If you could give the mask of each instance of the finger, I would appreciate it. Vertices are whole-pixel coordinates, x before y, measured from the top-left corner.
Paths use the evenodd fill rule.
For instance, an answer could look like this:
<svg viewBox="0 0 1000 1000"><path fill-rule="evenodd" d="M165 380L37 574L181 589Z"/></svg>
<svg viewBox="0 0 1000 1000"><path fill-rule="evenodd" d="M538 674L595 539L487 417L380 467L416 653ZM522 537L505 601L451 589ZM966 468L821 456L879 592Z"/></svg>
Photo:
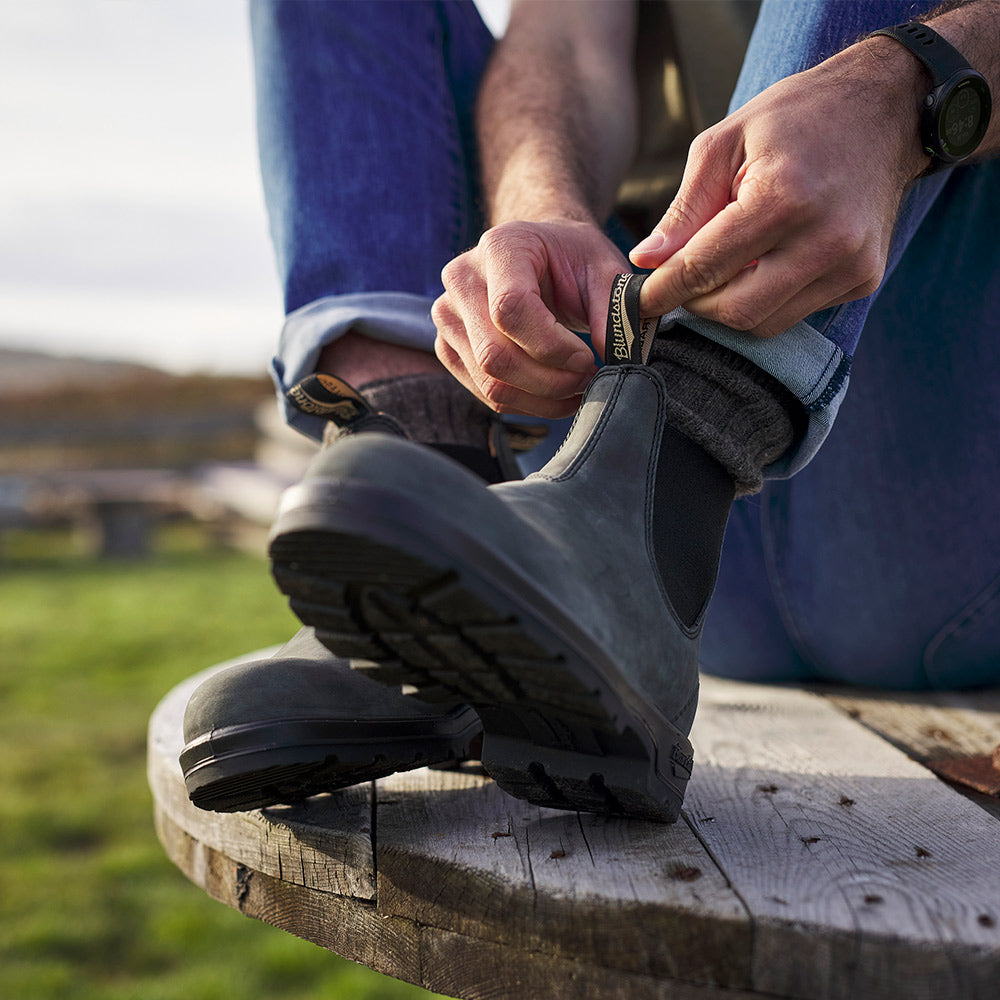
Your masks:
<svg viewBox="0 0 1000 1000"><path fill-rule="evenodd" d="M640 314L645 317L664 314L692 300L716 291L741 274L752 261L763 258L776 247L783 236L787 238L787 222L782 218L755 212L752 206L733 201L712 219L676 253L653 272L645 281L640 292Z"/></svg>
<svg viewBox="0 0 1000 1000"><path fill-rule="evenodd" d="M617 262L609 268L603 268L588 280L586 292L591 346L594 353L603 360L605 359L607 322L612 286L617 275L630 269L622 262L620 266Z"/></svg>
<svg viewBox="0 0 1000 1000"><path fill-rule="evenodd" d="M704 132L692 143L678 192L661 220L649 235L630 251L629 258L635 266L645 269L656 269L682 247L731 201L739 167L734 156L736 135L727 128Z"/></svg>
<svg viewBox="0 0 1000 1000"><path fill-rule="evenodd" d="M815 240L799 241L786 248L775 250L763 256L751 267L744 268L724 286L683 303L684 307L694 314L761 337L774 336L814 312L870 295L878 286L883 269L873 254L859 252L843 258L822 248Z"/></svg>
<svg viewBox="0 0 1000 1000"><path fill-rule="evenodd" d="M581 374L549 368L536 362L489 324L477 323L475 315L461 314L445 294L432 307L432 317L438 330L438 339L449 345L452 355L462 367L461 381L465 384L471 382L477 395L493 408L511 404L527 395L550 400L564 400L580 394L597 370L590 355L590 371Z"/></svg>
<svg viewBox="0 0 1000 1000"><path fill-rule="evenodd" d="M450 374L478 399L485 404L489 404L470 375L467 367L456 350L443 338L439 332L435 340L434 347L435 354Z"/></svg>
<svg viewBox="0 0 1000 1000"><path fill-rule="evenodd" d="M834 269L823 270L823 266L804 260L806 254L798 247L783 251L776 251L762 258L751 268L746 268L722 288L684 303L684 307L694 314L760 337L774 336L815 312L869 295L877 286L877 280L867 279L856 285L850 272Z"/></svg>
<svg viewBox="0 0 1000 1000"><path fill-rule="evenodd" d="M516 246L501 243L498 237L484 255L484 276L486 281L488 313L491 326L502 333L526 355L542 365L581 374L592 372L593 356L576 334L558 322L542 294L543 286L549 283L547 263L540 251L521 253ZM488 244L492 236L488 232L482 243Z"/></svg>
<svg viewBox="0 0 1000 1000"><path fill-rule="evenodd" d="M755 336L766 338L777 335L817 312L866 297L874 290L869 281L844 293L831 295L831 288L826 281L817 281L814 285L804 289L772 314L759 329L751 331Z"/></svg>
<svg viewBox="0 0 1000 1000"><path fill-rule="evenodd" d="M439 335L435 343L435 353L448 370L468 389L479 399L496 412L506 414L512 414L557 419L572 416L579 407L582 396L578 395L559 400L543 399L509 386L505 387L505 401L499 402L484 395L475 379L471 377L465 365L453 347Z"/></svg>

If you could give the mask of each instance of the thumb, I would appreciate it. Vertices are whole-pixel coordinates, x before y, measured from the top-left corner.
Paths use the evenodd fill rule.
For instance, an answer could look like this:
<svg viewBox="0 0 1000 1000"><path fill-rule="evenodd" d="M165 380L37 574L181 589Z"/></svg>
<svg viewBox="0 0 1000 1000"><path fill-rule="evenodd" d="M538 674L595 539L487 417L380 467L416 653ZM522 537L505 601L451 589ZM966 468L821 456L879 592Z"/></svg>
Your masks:
<svg viewBox="0 0 1000 1000"><path fill-rule="evenodd" d="M718 149L718 143L707 139L708 133L703 133L692 145L679 190L662 218L649 235L634 247L628 256L632 264L643 269L655 269L680 249L729 202L734 180L730 157Z"/></svg>

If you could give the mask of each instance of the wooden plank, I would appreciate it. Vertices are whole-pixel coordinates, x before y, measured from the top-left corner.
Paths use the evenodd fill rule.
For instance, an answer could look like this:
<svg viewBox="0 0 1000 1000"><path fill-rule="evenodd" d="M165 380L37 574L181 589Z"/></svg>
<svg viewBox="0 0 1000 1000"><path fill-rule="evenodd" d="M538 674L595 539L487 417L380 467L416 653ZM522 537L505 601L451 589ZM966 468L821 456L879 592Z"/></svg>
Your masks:
<svg viewBox="0 0 1000 1000"><path fill-rule="evenodd" d="M422 955L424 977L422 985L437 992L478 1000L611 1000L776 1000L763 994L738 989L680 982L608 968L582 961L573 961L543 953L528 951L432 928L422 928Z"/></svg>
<svg viewBox="0 0 1000 1000"><path fill-rule="evenodd" d="M665 826L542 810L507 796L475 770L410 772L377 782L344 795L320 796L296 808L218 815L195 810L186 799L178 764L181 716L195 677L161 702L150 726L150 779L157 805L157 826L168 853L189 877L224 902L388 974L456 995L479 997L676 997L681 1000L757 997L971 1000L995 996L1000 959L1000 824L824 697L799 690L706 680L694 738L697 760L683 824Z"/></svg>
<svg viewBox="0 0 1000 1000"><path fill-rule="evenodd" d="M551 955L552 959L581 960L606 969L695 982L747 987L750 977L751 936L744 908L701 844L684 822L672 825L604 818L539 808L508 796L487 779L471 772L417 771L381 780L377 792L378 911L522 951Z"/></svg>
<svg viewBox="0 0 1000 1000"><path fill-rule="evenodd" d="M749 909L755 928L752 985L759 991L804 998L994 998L1000 966L1000 824L906 756L813 693L705 678L694 734L696 766L686 802L691 823Z"/></svg>
<svg viewBox="0 0 1000 1000"><path fill-rule="evenodd" d="M993 753L1000 743L1000 690L968 692L925 692L884 694L850 689L823 689L818 692L851 717L879 734L943 778L989 794L968 793L970 798L995 817L1000 817L1000 771L992 766Z"/></svg>
<svg viewBox="0 0 1000 1000"><path fill-rule="evenodd" d="M238 813L214 813L196 808L187 797L178 759L183 742L182 729L183 713L192 690L211 673L239 661L229 661L193 677L170 692L153 713L149 727L148 780L159 809L197 841L254 870L285 881L351 897L374 900L375 878L371 826L371 784L360 785L329 795L318 796L299 804ZM267 650L250 656L266 655Z"/></svg>
<svg viewBox="0 0 1000 1000"><path fill-rule="evenodd" d="M225 853L193 838L163 809L157 808L155 816L158 835L168 855L186 876L215 899L251 917L273 925L382 973L419 984L421 980L420 939L414 927L404 922L389 920L378 914L373 903L280 879L236 862Z"/></svg>
<svg viewBox="0 0 1000 1000"><path fill-rule="evenodd" d="M241 865L217 851L193 839L162 811L157 812L158 834L180 869L214 898L253 918L272 924L356 962L439 993L474 1000L523 1000L534 997L566 1000L773 1000L748 991L667 981L660 978L604 968L589 962L557 958L547 953L527 951L381 914L373 904L281 881Z"/></svg>

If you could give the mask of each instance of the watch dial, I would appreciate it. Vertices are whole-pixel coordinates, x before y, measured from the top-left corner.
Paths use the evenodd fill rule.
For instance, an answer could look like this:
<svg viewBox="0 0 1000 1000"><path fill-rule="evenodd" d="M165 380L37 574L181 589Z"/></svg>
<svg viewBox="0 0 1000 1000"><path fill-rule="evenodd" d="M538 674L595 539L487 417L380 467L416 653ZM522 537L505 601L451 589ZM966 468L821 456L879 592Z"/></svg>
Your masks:
<svg viewBox="0 0 1000 1000"><path fill-rule="evenodd" d="M941 138L948 152L955 156L964 156L971 152L982 138L983 109L981 95L971 79L962 83L949 95L941 115Z"/></svg>

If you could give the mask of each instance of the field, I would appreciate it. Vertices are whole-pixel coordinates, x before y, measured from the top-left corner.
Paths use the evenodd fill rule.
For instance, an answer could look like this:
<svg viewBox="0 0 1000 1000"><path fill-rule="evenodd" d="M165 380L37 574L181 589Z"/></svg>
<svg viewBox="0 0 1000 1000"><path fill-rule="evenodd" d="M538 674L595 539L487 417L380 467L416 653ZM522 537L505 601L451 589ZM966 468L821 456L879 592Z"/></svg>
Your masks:
<svg viewBox="0 0 1000 1000"><path fill-rule="evenodd" d="M271 582L263 558L207 547L195 529L173 526L160 541L153 560L132 564L100 563L74 552L70 534L8 534L0 558L0 997L12 1000L218 1000L258 998L420 1000L432 994L378 975L217 904L192 885L166 860L154 834L145 771L145 727L158 698L183 678L212 663L284 640L297 626Z"/></svg>

